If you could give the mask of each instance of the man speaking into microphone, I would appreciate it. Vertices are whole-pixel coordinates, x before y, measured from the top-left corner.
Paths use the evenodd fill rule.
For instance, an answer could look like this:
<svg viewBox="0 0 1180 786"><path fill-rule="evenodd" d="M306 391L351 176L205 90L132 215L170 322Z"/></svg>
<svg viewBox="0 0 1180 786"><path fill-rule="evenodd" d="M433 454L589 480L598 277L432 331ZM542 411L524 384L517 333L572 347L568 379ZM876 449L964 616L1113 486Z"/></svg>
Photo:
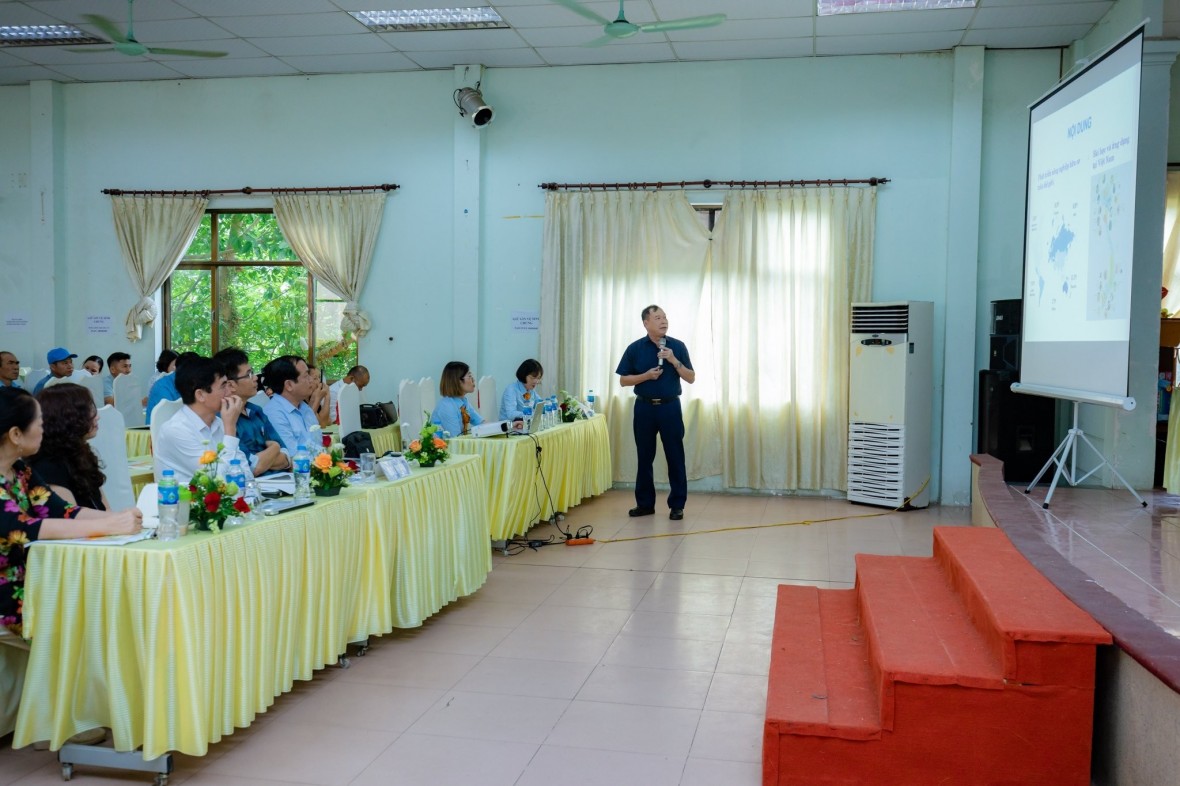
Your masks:
<svg viewBox="0 0 1180 786"><path fill-rule="evenodd" d="M636 506L628 511L631 517L651 515L655 512L655 490L653 476L653 464L656 452L656 435L660 436L668 469L670 488L668 503L671 520L682 520L687 497L687 483L684 448L684 424L679 397L682 391L681 380L690 384L696 380L686 345L677 339L667 336L668 322L665 312L655 304L643 309L641 318L648 335L628 345L616 370L622 386L634 386L636 395L633 426L638 462L635 490Z"/></svg>

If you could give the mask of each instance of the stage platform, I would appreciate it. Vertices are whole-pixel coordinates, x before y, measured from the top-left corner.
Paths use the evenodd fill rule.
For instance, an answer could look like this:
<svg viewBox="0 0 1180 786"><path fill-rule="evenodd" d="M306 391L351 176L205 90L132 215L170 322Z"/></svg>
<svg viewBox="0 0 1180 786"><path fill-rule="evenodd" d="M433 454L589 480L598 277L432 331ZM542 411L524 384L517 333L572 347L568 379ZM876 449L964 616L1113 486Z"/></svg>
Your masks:
<svg viewBox="0 0 1180 786"><path fill-rule="evenodd" d="M1042 485L1025 495L1025 484L1004 484L1001 463L992 456L973 456L973 524L998 526L1037 569L1111 633L1117 646L1099 657L1099 677L1095 733L1095 783L1174 784L1180 761L1175 741L1180 733L1180 497L1160 491L1141 493L1148 506L1143 507L1124 489L1078 488L1058 485L1048 509L1041 508L1048 487Z"/></svg>

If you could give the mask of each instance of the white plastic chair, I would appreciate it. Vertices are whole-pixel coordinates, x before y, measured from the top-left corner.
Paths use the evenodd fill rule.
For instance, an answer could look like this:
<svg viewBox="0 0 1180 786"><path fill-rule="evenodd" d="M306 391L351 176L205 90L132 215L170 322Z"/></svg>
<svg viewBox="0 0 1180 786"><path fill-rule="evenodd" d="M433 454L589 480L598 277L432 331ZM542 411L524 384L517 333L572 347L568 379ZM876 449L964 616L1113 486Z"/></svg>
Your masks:
<svg viewBox="0 0 1180 786"><path fill-rule="evenodd" d="M126 451L125 422L122 415L116 408L106 405L98 409L99 424L97 434L90 441L91 447L103 462L103 471L106 477L102 490L105 494L111 510L122 510L135 504Z"/></svg>
<svg viewBox="0 0 1180 786"><path fill-rule="evenodd" d="M51 373L47 366L44 368L38 368L31 371L26 375L22 383L26 389L30 391L43 379Z"/></svg>
<svg viewBox="0 0 1180 786"><path fill-rule="evenodd" d="M419 383L413 380L401 380L399 388L398 404L399 416L403 426L403 435L409 429L410 434L415 435L419 433L424 423L424 419Z"/></svg>
<svg viewBox="0 0 1180 786"><path fill-rule="evenodd" d="M184 405L180 399L173 400L161 400L152 411L150 430L153 448L153 473L155 480L159 481L162 468L158 459L156 446L158 445L159 431L165 422L178 413Z"/></svg>
<svg viewBox="0 0 1180 786"><path fill-rule="evenodd" d="M484 376L479 381L477 387L477 410L485 421L499 421L499 400L497 396L497 384L495 378L490 376Z"/></svg>
<svg viewBox="0 0 1180 786"><path fill-rule="evenodd" d="M104 385L102 377L98 375L85 374L85 376L73 378L72 381L76 382L89 390L97 408L103 407L105 403L104 398Z"/></svg>
<svg viewBox="0 0 1180 786"><path fill-rule="evenodd" d="M438 393L438 387L433 378L428 377L424 377L419 381L420 403L420 410L428 415L433 412L436 405ZM423 417L423 422L428 418ZM420 422L419 430L422 424Z"/></svg>
<svg viewBox="0 0 1180 786"><path fill-rule="evenodd" d="M360 406L360 392L354 383L347 383L340 390L337 402L339 414L339 435L342 437L361 429Z"/></svg>
<svg viewBox="0 0 1180 786"><path fill-rule="evenodd" d="M116 408L121 413L128 428L144 426L145 421L145 413L142 401L142 389L138 380L130 374L122 374L113 380L113 394Z"/></svg>
<svg viewBox="0 0 1180 786"><path fill-rule="evenodd" d="M42 389L61 384L80 384L80 380L72 377L59 378L57 377L51 377L42 387Z"/></svg>

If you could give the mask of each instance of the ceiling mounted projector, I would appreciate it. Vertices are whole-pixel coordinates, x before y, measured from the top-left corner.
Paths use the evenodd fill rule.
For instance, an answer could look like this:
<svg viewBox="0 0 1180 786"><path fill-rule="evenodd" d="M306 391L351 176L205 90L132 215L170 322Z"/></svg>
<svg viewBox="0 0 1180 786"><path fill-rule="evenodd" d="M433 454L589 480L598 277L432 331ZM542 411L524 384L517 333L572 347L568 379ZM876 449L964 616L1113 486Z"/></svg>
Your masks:
<svg viewBox="0 0 1180 786"><path fill-rule="evenodd" d="M490 123L494 117L494 110L486 104L477 84L477 88L461 88L456 90L454 94L454 100L460 111L460 116L468 117L474 127L481 128Z"/></svg>

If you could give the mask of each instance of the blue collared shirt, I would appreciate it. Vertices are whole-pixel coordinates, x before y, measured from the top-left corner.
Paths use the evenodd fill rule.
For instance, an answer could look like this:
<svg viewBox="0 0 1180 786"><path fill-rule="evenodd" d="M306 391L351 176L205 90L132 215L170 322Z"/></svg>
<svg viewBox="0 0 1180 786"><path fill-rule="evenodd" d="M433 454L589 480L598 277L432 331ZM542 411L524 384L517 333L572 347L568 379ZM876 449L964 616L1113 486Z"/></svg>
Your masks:
<svg viewBox="0 0 1180 786"><path fill-rule="evenodd" d="M262 410L276 432L280 444L292 457L302 444L310 453L319 443L317 438L313 438L309 425L318 423L309 405L301 401L297 408L281 395L274 395Z"/></svg>
<svg viewBox="0 0 1180 786"><path fill-rule="evenodd" d="M646 335L627 347L615 372L621 376L641 374L658 365L659 346ZM670 398L682 395L681 378L669 360L664 363L664 371L658 379L644 381L635 386L635 395L645 398ZM679 340L666 335L666 346L673 351L676 360L691 370L693 368L686 345Z"/></svg>
<svg viewBox="0 0 1180 786"><path fill-rule="evenodd" d="M430 421L441 426L443 430L453 436L458 436L464 434L463 425L462 409L466 408L469 418L469 425L479 425L484 421L475 408L468 403L465 397L445 397L438 399Z"/></svg>
<svg viewBox="0 0 1180 786"><path fill-rule="evenodd" d="M517 380L510 384L503 393L499 414L500 420L513 420L522 419L525 403L535 406L540 397L536 390L528 392L524 383ZM527 392L529 396L527 403L524 397Z"/></svg>
<svg viewBox="0 0 1180 786"><path fill-rule="evenodd" d="M239 441L239 449L246 455L252 469L257 465L256 454L266 449L268 440L276 442L282 447L283 443L278 433L267 417L262 407L250 402L246 402L244 409L237 422L236 430ZM282 452L290 456L284 446Z"/></svg>
<svg viewBox="0 0 1180 786"><path fill-rule="evenodd" d="M166 400L176 400L181 398L175 384L175 372L171 372L157 380L151 387L149 391L146 415L146 424L150 425L152 411L159 402Z"/></svg>

